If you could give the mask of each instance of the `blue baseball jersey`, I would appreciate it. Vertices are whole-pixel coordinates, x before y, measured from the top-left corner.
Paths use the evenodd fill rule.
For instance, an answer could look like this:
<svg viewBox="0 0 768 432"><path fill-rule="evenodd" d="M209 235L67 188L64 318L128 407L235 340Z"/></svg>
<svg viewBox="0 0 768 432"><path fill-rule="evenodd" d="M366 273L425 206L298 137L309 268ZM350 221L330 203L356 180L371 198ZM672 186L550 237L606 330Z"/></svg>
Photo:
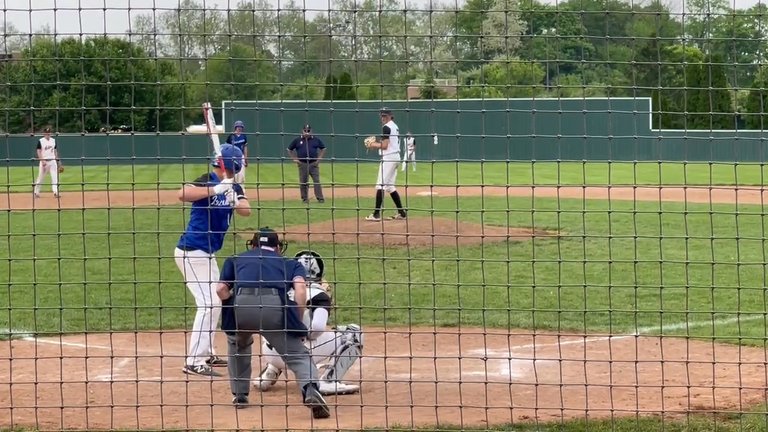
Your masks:
<svg viewBox="0 0 768 432"><path fill-rule="evenodd" d="M225 194L219 194L198 200L193 202L187 229L180 237L177 247L183 250L199 250L212 254L221 249L225 235L229 227L234 210L233 203L228 203ZM222 181L212 172L203 175L191 183L197 186L215 186ZM237 201L246 198L240 185L234 184L233 188Z"/></svg>
<svg viewBox="0 0 768 432"><path fill-rule="evenodd" d="M285 315L286 330L304 336L308 330L298 315L295 302L292 297L293 279L300 276L306 278L306 270L297 260L283 257L278 252L257 248L236 255L225 260L220 275L220 281L227 284L233 291L230 298L222 302L221 329L226 332L232 332L236 330L235 314L233 308L236 295L239 288L275 288L280 292L284 305L289 306L284 309Z"/></svg>
<svg viewBox="0 0 768 432"><path fill-rule="evenodd" d="M239 135L232 133L227 138L226 143L233 145L240 149L244 153L247 146L247 136L242 133Z"/></svg>

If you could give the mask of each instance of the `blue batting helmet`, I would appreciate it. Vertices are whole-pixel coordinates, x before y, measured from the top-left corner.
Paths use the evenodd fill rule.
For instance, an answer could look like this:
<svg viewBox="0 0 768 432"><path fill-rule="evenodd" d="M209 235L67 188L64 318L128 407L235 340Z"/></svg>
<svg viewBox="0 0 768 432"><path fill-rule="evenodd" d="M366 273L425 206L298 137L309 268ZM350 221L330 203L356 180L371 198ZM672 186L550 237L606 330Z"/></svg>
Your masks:
<svg viewBox="0 0 768 432"><path fill-rule="evenodd" d="M214 155L214 159L212 162L212 166L233 171L234 173L238 173L242 169L243 161L243 152L237 147L230 144L223 144L220 148L220 155Z"/></svg>
<svg viewBox="0 0 768 432"><path fill-rule="evenodd" d="M233 129L237 129L239 127L243 129L244 129L244 123L241 121L239 120L234 122Z"/></svg>

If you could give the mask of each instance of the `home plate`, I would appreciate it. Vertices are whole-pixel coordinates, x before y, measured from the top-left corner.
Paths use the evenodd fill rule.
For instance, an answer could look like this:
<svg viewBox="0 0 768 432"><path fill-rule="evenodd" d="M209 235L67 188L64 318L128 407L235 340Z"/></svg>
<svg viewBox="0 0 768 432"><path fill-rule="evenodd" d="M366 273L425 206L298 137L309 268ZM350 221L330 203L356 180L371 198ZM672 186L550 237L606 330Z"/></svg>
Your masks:
<svg viewBox="0 0 768 432"><path fill-rule="evenodd" d="M417 195L422 196L435 196L440 195L436 192L428 191L421 191L423 192L418 192Z"/></svg>

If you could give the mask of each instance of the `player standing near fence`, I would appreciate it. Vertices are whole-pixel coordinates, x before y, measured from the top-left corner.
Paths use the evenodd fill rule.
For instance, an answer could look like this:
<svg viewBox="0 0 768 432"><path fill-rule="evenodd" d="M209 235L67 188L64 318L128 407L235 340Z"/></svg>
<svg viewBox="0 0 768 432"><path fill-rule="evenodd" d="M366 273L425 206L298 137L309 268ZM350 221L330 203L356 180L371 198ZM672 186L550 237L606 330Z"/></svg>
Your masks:
<svg viewBox="0 0 768 432"><path fill-rule="evenodd" d="M204 174L190 184L184 185L179 191L178 196L181 201L193 203L187 229L181 236L174 253L176 263L186 282L187 287L195 299L197 309L188 348L188 355L183 369L184 373L205 376L221 376L211 367L226 366L227 362L216 356L214 348L214 336L221 312L221 302L215 291L219 280L219 268L214 254L221 249L234 212L241 216L248 217L251 212L249 203L242 188L234 182L234 177L242 168L243 153L236 147L225 143L220 150L221 154L212 161L212 172Z"/></svg>
<svg viewBox="0 0 768 432"><path fill-rule="evenodd" d="M308 288L306 307L302 320L309 332L305 342L315 363L322 371L318 385L319 392L324 395L357 393L360 389L359 385L347 384L341 381L348 371L362 355L363 335L360 325L354 324L334 327L328 331L327 324L332 308L331 287L324 278L324 264L321 256L314 251L304 250L296 253L295 258L305 269ZM286 366L280 355L266 338L262 338L261 356L266 357L267 365L262 370L258 379L254 380L254 386L261 391L266 391L276 383ZM326 362L321 367L321 362Z"/></svg>
<svg viewBox="0 0 768 432"><path fill-rule="evenodd" d="M389 193L399 212L390 218L394 220L404 220L408 216L402 205L401 198L396 189L397 170L400 160L399 128L394 121L391 110L383 107L380 111L380 117L382 125L382 134L380 140L370 137L366 138L365 145L367 149L377 149L381 157L375 189L376 189L375 208L373 213L364 219L368 221L380 221L382 217L382 206L385 191Z"/></svg>
<svg viewBox="0 0 768 432"><path fill-rule="evenodd" d="M259 333L271 343L296 377L305 405L311 409L314 418L328 418L330 414L327 404L318 391L317 382L319 373L302 341L307 335L307 329L299 318L304 311L307 294L304 268L296 261L282 256L286 244L280 240L275 231L265 227L260 229L247 244L248 250L225 260L216 293L224 304L221 327L227 334L228 344L230 388L234 397L233 402L238 409L247 406L252 370L252 349L254 333Z"/></svg>
<svg viewBox="0 0 768 432"><path fill-rule="evenodd" d="M415 140L410 131L407 132L405 141L406 147L406 154L402 164L402 171L406 170L407 163L411 163L413 167L413 171L416 172L416 160L415 153L416 149Z"/></svg>
<svg viewBox="0 0 768 432"><path fill-rule="evenodd" d="M60 197L58 179L59 172L63 172L63 164L61 164L57 144L55 139L51 137L51 128L47 126L44 130L44 137L38 140L36 148L36 157L38 161L38 175L34 185L34 197L39 198L41 189L41 185L44 179L46 174L50 174L53 194L56 199Z"/></svg>
<svg viewBox="0 0 768 432"><path fill-rule="evenodd" d="M239 120L234 122L233 128L234 132L229 135L226 140L226 143L233 145L239 149L243 154L243 160L241 170L236 175L234 181L243 187L245 183L245 172L248 165L248 151L247 144L248 146L247 136L244 132L244 123Z"/></svg>

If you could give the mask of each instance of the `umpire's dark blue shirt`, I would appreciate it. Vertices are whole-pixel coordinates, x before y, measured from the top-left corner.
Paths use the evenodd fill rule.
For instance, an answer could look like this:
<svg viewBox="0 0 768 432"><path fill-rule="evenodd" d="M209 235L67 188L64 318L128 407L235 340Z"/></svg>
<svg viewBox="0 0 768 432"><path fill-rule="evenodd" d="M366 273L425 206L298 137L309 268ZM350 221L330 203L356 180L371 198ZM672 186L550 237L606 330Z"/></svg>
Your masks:
<svg viewBox="0 0 768 432"><path fill-rule="evenodd" d="M286 305L293 306L285 308L287 329L305 335L308 330L298 315L295 302L288 298L287 292L293 288L293 279L298 276L306 277L305 268L295 259L283 257L275 251L256 248L226 259L221 270L220 281L229 285L232 290L232 296L222 302L222 322L221 329L226 332L231 332L237 329L233 307L238 288L276 288L282 293L281 297Z"/></svg>
<svg viewBox="0 0 768 432"><path fill-rule="evenodd" d="M292 141L287 150L295 150L299 161L304 162L312 162L317 161L320 150L326 148L323 142L318 138L312 135L306 137L302 136L298 137Z"/></svg>

